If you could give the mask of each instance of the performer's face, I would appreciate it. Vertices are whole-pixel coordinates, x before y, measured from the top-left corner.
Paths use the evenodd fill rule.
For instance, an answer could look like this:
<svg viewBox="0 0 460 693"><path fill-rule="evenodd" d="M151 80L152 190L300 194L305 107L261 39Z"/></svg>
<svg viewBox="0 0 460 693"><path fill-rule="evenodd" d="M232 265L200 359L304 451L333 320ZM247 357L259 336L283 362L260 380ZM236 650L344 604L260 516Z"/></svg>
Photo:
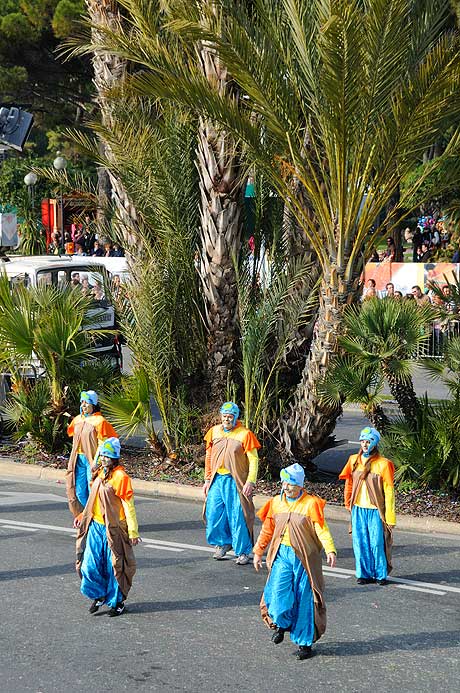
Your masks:
<svg viewBox="0 0 460 693"><path fill-rule="evenodd" d="M85 414L91 414L93 413L94 409L93 405L85 401L82 401L81 404L82 413Z"/></svg>
<svg viewBox="0 0 460 693"><path fill-rule="evenodd" d="M221 415L221 421L224 428L228 430L232 429L234 426L234 418L233 414L225 413Z"/></svg>
<svg viewBox="0 0 460 693"><path fill-rule="evenodd" d="M283 482L285 483L283 484L285 493L288 498L297 498L300 494L302 487L298 485L287 482Z"/></svg>
<svg viewBox="0 0 460 693"><path fill-rule="evenodd" d="M366 440L361 440L360 442L361 446L361 450L366 453L368 451L371 444L370 441Z"/></svg>

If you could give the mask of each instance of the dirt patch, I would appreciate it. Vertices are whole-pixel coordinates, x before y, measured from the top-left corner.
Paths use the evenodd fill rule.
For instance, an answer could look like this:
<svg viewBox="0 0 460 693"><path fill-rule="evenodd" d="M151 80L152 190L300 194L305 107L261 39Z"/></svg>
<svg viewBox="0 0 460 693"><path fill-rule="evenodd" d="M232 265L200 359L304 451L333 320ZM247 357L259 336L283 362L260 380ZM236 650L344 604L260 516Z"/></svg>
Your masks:
<svg viewBox="0 0 460 693"><path fill-rule="evenodd" d="M203 484L203 461L204 451L199 448L189 450L186 461L175 459L160 460L147 450L142 450L124 445L122 460L127 472L134 478L150 481L161 481L184 484L197 487ZM450 492L425 488L418 488L406 491L397 489L396 498L397 513L419 517L429 516L460 523L460 493ZM4 446L0 452L20 463L32 463L52 468L65 469L67 465L67 457L38 453L34 455L26 454L22 446ZM305 486L310 493L317 495L332 503L343 505L343 482L336 480L318 480L306 481ZM279 493L279 482L265 479L260 479L257 484L257 492L270 496Z"/></svg>

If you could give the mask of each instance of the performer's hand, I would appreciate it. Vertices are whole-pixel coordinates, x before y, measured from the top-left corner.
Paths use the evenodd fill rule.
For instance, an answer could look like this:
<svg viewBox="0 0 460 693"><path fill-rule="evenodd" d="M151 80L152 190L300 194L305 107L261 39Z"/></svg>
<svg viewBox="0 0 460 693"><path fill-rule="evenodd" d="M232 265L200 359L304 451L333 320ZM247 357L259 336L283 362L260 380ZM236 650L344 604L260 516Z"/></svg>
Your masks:
<svg viewBox="0 0 460 693"><path fill-rule="evenodd" d="M78 528L79 528L81 524L81 520L80 516L76 516L73 521L73 528L77 529Z"/></svg>
<svg viewBox="0 0 460 693"><path fill-rule="evenodd" d="M334 567L336 566L336 554L332 552L327 554L327 565L333 568Z"/></svg>
<svg viewBox="0 0 460 693"><path fill-rule="evenodd" d="M246 482L243 487L242 491L243 495L249 499L251 499L255 489L255 484L251 482Z"/></svg>
<svg viewBox="0 0 460 693"><path fill-rule="evenodd" d="M205 480L205 481L202 488L205 499L206 498L209 490L210 485L210 481L209 480Z"/></svg>
<svg viewBox="0 0 460 693"><path fill-rule="evenodd" d="M262 556L258 554L254 554L253 560L253 564L256 571L258 572L262 566Z"/></svg>
<svg viewBox="0 0 460 693"><path fill-rule="evenodd" d="M139 544L143 540L139 537L134 537L136 538L130 538L129 541L131 545L131 546L135 546Z"/></svg>

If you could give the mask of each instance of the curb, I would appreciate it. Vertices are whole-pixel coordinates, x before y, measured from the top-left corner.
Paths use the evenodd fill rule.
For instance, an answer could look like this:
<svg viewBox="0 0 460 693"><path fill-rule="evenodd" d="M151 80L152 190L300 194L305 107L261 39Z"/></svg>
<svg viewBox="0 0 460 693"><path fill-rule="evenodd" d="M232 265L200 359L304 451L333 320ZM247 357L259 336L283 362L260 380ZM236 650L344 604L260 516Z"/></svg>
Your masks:
<svg viewBox="0 0 460 693"><path fill-rule="evenodd" d="M147 481L132 478L134 493L156 497L177 499L203 504L202 488L169 482ZM38 466L40 465L16 463L5 458L0 460L0 476L33 480L65 482L65 470ZM453 535L460 535L460 523L452 522L429 516L423 517L418 517L407 515L398 515L397 526L398 530L426 533L439 533ZM328 503L326 513L328 521L349 522L350 514L343 506ZM270 497L269 495L255 494L254 503L257 510L263 506Z"/></svg>

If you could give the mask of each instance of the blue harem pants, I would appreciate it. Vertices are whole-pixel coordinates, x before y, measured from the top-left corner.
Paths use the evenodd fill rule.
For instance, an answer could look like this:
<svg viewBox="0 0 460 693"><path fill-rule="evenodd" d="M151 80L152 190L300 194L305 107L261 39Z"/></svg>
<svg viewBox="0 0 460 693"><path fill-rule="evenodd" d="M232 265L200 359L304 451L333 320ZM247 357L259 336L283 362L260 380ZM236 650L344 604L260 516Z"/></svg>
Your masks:
<svg viewBox="0 0 460 693"><path fill-rule="evenodd" d="M90 484L92 476L90 465L86 456L81 453L77 455L75 470L75 492L78 500L83 507L85 507L89 497L90 489Z"/></svg>
<svg viewBox="0 0 460 693"><path fill-rule="evenodd" d="M364 508L354 505L352 508L351 518L352 528L352 542L355 559L356 577L360 578L382 580L387 578L387 561L385 551L383 525L378 509Z"/></svg>
<svg viewBox="0 0 460 693"><path fill-rule="evenodd" d="M244 515L235 481L230 474L216 474L208 491L206 502L206 541L213 546L231 545L237 557L242 554L250 555L252 549L252 543Z"/></svg>
<svg viewBox="0 0 460 693"><path fill-rule="evenodd" d="M313 595L308 574L292 547L281 544L272 565L270 574L264 589L264 598L270 618L279 627L290 631L291 640L299 646L307 646L312 644L314 637L314 604Z"/></svg>
<svg viewBox="0 0 460 693"><path fill-rule="evenodd" d="M81 593L92 600L101 599L110 607L115 607L117 603L123 601L123 597L115 577L112 561L112 553L107 540L106 526L93 520L89 525L81 568Z"/></svg>

